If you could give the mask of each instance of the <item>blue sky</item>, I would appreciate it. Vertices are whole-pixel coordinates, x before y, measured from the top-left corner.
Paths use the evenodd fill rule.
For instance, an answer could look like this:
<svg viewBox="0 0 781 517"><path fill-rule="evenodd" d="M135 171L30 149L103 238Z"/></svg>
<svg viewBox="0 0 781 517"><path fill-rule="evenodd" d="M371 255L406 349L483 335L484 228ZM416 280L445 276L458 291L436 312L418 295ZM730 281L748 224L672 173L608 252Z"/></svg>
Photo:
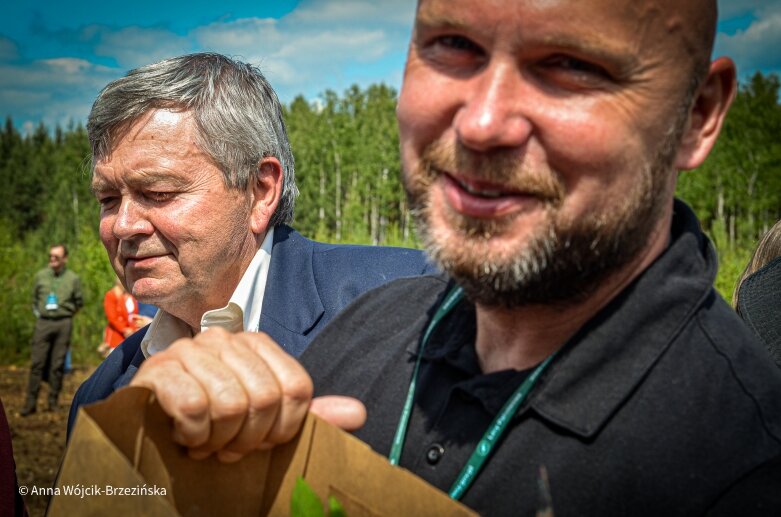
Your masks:
<svg viewBox="0 0 781 517"><path fill-rule="evenodd" d="M204 50L221 52L259 65L285 103L299 94L313 100L327 88L341 92L355 82L362 85L381 81L398 88L416 0L307 0L237 1L191 0L187 1L139 0L125 5L104 0L34 0L26 2L5 2L0 9L0 116L11 115L16 125L26 131L42 120L49 125L85 121L94 97L106 83L125 74L128 70L167 57ZM781 0L721 0L716 53L732 55L743 77L756 71L779 72L781 63Z"/></svg>

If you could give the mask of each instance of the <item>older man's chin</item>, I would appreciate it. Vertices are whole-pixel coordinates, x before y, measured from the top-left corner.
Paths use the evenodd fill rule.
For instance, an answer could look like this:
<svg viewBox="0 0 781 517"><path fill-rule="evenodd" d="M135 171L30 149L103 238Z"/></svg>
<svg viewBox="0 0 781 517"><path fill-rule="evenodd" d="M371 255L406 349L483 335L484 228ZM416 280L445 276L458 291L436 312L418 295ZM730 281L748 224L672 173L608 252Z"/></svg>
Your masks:
<svg viewBox="0 0 781 517"><path fill-rule="evenodd" d="M127 290L131 294L140 302L156 305L161 308L171 302L173 295L170 285L170 280L144 276L137 278L129 277L127 280Z"/></svg>

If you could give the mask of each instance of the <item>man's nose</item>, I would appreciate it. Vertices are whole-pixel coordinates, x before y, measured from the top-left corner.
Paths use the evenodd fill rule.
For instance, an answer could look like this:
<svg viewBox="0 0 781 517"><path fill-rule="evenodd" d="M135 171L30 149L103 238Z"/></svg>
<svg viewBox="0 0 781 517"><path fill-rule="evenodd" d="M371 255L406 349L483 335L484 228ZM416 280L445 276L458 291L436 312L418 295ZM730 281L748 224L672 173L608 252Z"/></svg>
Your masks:
<svg viewBox="0 0 781 517"><path fill-rule="evenodd" d="M454 119L454 127L459 139L465 146L478 151L486 151L496 148L511 148L524 145L533 131L533 126L527 111L530 102L531 88L521 76L517 67L511 61L501 63L491 63L477 75L470 78L463 104L457 112Z"/></svg>
<svg viewBox="0 0 781 517"><path fill-rule="evenodd" d="M114 221L113 232L116 238L121 239L128 239L137 235L146 235L154 232L154 228L148 217L147 210L129 197L123 197L118 210L117 215Z"/></svg>

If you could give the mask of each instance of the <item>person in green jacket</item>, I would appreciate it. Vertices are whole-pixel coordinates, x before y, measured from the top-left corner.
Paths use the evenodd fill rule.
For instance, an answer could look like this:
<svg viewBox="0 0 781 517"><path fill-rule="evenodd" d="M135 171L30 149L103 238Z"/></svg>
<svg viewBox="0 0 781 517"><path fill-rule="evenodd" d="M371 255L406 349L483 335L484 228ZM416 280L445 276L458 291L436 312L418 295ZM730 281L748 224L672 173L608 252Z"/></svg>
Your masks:
<svg viewBox="0 0 781 517"><path fill-rule="evenodd" d="M37 319L32 341L32 361L26 402L21 412L21 416L28 416L36 411L38 394L42 380L47 378L50 385L47 410L57 410L57 401L62 385L65 358L69 348L73 316L83 305L83 300L80 279L76 274L66 268L68 257L67 247L63 244L56 244L50 247L48 267L36 272L33 291L33 311Z"/></svg>

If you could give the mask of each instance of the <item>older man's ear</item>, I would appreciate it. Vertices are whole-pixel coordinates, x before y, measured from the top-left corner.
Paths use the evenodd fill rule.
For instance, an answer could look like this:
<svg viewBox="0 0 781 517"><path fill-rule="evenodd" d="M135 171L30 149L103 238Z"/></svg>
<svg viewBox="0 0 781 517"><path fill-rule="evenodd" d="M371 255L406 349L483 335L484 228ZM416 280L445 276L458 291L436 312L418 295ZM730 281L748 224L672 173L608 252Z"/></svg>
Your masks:
<svg viewBox="0 0 781 517"><path fill-rule="evenodd" d="M258 173L253 184L251 185L252 193L251 228L255 234L264 235L267 230L270 220L276 210L281 198L283 186L283 170L280 161L274 157L262 158L258 166Z"/></svg>

